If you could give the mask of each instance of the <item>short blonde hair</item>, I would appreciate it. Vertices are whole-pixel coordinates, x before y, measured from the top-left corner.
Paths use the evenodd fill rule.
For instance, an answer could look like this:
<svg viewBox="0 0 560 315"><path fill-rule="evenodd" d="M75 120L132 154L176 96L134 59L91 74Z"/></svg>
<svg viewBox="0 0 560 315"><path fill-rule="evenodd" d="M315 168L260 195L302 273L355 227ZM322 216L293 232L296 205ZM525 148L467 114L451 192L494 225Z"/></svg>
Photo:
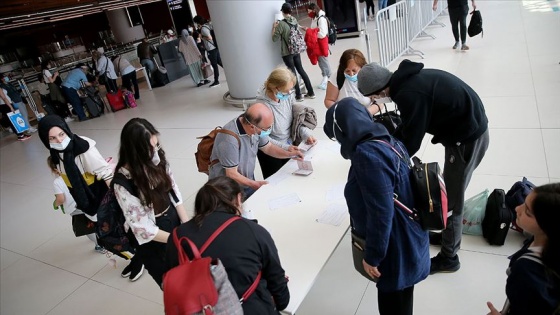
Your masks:
<svg viewBox="0 0 560 315"><path fill-rule="evenodd" d="M292 71L286 67L282 66L275 69L271 72L269 76L265 82L266 89L272 91L272 88L277 88L282 87L286 85L291 82L292 84L296 84L296 78Z"/></svg>

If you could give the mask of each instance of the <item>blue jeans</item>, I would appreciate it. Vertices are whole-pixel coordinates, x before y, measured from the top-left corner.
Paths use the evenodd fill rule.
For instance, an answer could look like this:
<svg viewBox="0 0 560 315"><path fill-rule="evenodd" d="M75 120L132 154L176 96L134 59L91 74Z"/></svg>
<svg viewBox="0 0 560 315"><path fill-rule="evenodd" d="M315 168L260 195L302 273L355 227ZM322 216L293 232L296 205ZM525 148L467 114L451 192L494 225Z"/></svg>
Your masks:
<svg viewBox="0 0 560 315"><path fill-rule="evenodd" d="M84 111L81 100L76 90L72 88L69 88L65 86L62 86L62 91L64 94L66 98L72 106L78 116L79 120L84 120L87 118Z"/></svg>
<svg viewBox="0 0 560 315"><path fill-rule="evenodd" d="M378 10L379 10L383 9L387 7L388 0L378 0Z"/></svg>
<svg viewBox="0 0 560 315"><path fill-rule="evenodd" d="M151 81L151 75L154 70L155 70L155 65L152 59L142 59L140 62L142 66L146 69L149 78Z"/></svg>

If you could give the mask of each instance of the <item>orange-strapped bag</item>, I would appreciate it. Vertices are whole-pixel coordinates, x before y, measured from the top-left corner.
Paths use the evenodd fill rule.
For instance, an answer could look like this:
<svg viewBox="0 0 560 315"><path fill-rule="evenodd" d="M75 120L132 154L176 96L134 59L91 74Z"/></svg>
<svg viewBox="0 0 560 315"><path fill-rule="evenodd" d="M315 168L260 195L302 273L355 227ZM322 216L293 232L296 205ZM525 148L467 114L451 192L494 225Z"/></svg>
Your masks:
<svg viewBox="0 0 560 315"><path fill-rule="evenodd" d="M216 159L212 161L210 160L215 139L218 134L221 133L230 135L236 138L240 149L241 143L238 135L231 131L218 126L207 135L196 138L201 140L197 147L197 151L195 153L195 157L198 169L198 171L209 175L209 168L220 161Z"/></svg>

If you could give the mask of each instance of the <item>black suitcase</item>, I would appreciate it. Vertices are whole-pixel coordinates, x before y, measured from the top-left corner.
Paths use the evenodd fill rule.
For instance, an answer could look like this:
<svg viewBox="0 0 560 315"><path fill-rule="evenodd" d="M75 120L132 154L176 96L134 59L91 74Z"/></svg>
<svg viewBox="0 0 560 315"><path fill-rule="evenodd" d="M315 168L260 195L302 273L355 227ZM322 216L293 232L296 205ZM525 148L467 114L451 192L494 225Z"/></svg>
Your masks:
<svg viewBox="0 0 560 315"><path fill-rule="evenodd" d="M153 79L152 87L159 87L164 86L170 82L167 74L167 70L163 67L157 67L152 74L152 81Z"/></svg>
<svg viewBox="0 0 560 315"><path fill-rule="evenodd" d="M501 189L494 189L494 191L489 195L484 218L482 222L482 229L484 238L492 245L503 245L505 241L512 219L512 214L507 207L505 201L505 191Z"/></svg>
<svg viewBox="0 0 560 315"><path fill-rule="evenodd" d="M84 108L89 115L90 118L99 117L101 114L103 109L103 105L99 105L92 97L82 97L81 99Z"/></svg>

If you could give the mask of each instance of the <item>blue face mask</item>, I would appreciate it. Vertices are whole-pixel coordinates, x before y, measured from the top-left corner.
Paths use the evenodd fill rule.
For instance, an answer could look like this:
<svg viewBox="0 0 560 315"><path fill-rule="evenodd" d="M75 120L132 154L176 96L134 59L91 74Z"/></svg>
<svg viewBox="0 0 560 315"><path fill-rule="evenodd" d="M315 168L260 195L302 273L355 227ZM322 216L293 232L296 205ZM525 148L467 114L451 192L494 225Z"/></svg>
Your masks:
<svg viewBox="0 0 560 315"><path fill-rule="evenodd" d="M10 80L8 76L5 76L4 79L4 80L7 84Z"/></svg>
<svg viewBox="0 0 560 315"><path fill-rule="evenodd" d="M349 74L344 73L345 78L352 82L356 82L357 80L357 74L356 74L352 76L348 75Z"/></svg>
<svg viewBox="0 0 560 315"><path fill-rule="evenodd" d="M271 134L272 128L271 129L264 131L266 130L262 130L260 134L259 135L260 138L265 138L269 136Z"/></svg>
<svg viewBox="0 0 560 315"><path fill-rule="evenodd" d="M284 100L288 99L290 95L288 95L290 94L286 95L280 92L277 92L275 96L280 100Z"/></svg>

